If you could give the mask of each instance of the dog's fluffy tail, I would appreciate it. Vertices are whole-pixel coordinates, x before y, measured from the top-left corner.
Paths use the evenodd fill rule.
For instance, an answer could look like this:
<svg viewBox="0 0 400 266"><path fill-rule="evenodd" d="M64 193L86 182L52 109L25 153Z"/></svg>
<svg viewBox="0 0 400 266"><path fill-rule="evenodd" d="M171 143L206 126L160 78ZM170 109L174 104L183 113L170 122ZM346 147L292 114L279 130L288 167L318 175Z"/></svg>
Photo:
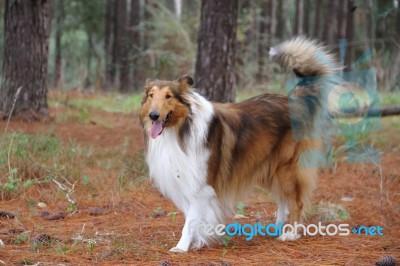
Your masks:
<svg viewBox="0 0 400 266"><path fill-rule="evenodd" d="M271 48L269 54L271 59L285 68L293 71L300 78L313 76L315 77L332 74L337 72L341 69L336 62L335 57L323 46L316 41L302 36L299 36Z"/></svg>
<svg viewBox="0 0 400 266"><path fill-rule="evenodd" d="M329 95L340 82L340 77L339 73L341 68L337 63L334 56L322 45L316 41L300 36L284 42L270 49L270 58L285 68L294 72L298 78L293 89L289 92L289 104L291 123L293 133L296 139L307 139L315 137L321 137L321 130L325 129L323 123L327 121L329 108Z"/></svg>

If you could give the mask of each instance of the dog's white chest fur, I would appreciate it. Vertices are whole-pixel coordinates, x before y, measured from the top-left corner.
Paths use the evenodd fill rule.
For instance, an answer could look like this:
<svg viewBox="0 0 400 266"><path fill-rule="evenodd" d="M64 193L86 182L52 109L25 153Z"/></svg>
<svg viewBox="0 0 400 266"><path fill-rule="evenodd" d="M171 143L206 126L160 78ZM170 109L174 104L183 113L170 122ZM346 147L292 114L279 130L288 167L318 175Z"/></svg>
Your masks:
<svg viewBox="0 0 400 266"><path fill-rule="evenodd" d="M207 167L210 151L206 148L205 143L208 131L208 126L213 114L213 109L212 104L199 95L194 92L192 107L193 120L191 124L190 132L185 141L187 150L183 151L179 144L179 136L174 128L166 128L162 134L155 139L150 139L148 145L147 157L146 157L150 172L150 176L155 182L160 191L167 197L171 199L183 212L187 213L191 202L196 196L200 190L206 186L207 171Z"/></svg>

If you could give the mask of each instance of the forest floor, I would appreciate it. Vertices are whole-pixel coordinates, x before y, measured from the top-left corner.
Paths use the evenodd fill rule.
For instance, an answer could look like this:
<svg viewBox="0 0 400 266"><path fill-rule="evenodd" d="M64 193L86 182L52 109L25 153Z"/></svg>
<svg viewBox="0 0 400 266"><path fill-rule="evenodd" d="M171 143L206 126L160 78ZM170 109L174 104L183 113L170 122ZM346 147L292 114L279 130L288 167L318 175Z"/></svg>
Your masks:
<svg viewBox="0 0 400 266"><path fill-rule="evenodd" d="M308 218L308 223L348 223L350 229L362 225L383 227L384 236L370 236L351 234L347 236L308 236L292 242L281 242L272 237L258 236L247 242L244 236L234 236L224 245L178 254L170 253L169 249L175 246L181 234L184 217L169 200L163 197L148 179L143 156L143 138L137 115L138 97L95 96L87 93L72 92L68 93L50 92L51 121L28 123L11 121L6 133L0 136L0 177L1 185L0 220L0 265L116 265L120 264L141 265L372 265L386 254L400 258L400 118L391 117L382 119L381 129L366 136L371 144L382 153L379 163L346 163L344 155L338 156L335 167L320 170L318 185L312 200L314 208ZM257 188L255 193L246 201L238 205L237 210L241 218L231 219L243 223L273 223L276 206L270 199L270 193ZM75 187L69 192L72 202L67 201L66 194L53 180L63 184L67 190ZM1 133L6 128L6 121L1 121L0 126ZM340 150L340 141L335 141L335 147Z"/></svg>

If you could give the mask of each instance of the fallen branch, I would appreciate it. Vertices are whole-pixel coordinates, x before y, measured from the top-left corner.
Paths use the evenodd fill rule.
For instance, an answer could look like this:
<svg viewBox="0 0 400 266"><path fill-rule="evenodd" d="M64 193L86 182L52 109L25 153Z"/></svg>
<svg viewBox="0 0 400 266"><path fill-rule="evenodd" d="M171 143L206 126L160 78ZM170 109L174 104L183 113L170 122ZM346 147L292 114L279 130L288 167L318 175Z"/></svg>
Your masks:
<svg viewBox="0 0 400 266"><path fill-rule="evenodd" d="M70 186L70 188L58 182L57 180L53 179L51 180L58 186L60 190L64 191L66 193L66 197L69 203L73 205L77 205L77 201L75 199L72 195L74 192L74 188L77 181L72 184L67 181L65 182L68 182Z"/></svg>
<svg viewBox="0 0 400 266"><path fill-rule="evenodd" d="M346 118L367 117L382 117L389 116L400 115L400 106L387 106L383 107L377 107L363 108L353 111L355 110L344 110L341 112L337 112L333 114L331 114L332 117L337 118Z"/></svg>

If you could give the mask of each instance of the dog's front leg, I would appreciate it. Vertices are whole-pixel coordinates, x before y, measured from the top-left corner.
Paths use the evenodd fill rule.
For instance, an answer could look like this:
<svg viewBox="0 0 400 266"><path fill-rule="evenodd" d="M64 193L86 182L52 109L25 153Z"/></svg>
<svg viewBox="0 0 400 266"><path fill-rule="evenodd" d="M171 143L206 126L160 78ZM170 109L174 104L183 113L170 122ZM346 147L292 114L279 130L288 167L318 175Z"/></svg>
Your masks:
<svg viewBox="0 0 400 266"><path fill-rule="evenodd" d="M193 208L189 208L189 210L187 214L184 226L182 230L182 235L177 245L174 247L170 249L170 252L182 253L188 251L193 240L196 227L196 226L199 221L196 221L196 214Z"/></svg>

